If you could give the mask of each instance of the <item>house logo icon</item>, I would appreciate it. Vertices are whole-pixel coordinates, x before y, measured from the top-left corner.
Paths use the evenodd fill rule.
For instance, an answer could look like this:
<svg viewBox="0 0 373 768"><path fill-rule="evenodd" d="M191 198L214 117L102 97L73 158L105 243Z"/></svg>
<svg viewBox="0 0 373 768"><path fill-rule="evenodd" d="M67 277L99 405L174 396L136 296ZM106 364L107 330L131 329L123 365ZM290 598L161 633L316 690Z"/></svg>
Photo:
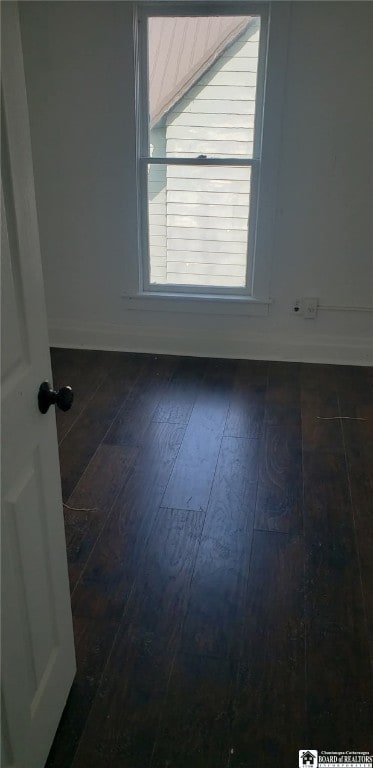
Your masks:
<svg viewBox="0 0 373 768"><path fill-rule="evenodd" d="M317 768L318 764L318 750L299 750L299 768Z"/></svg>

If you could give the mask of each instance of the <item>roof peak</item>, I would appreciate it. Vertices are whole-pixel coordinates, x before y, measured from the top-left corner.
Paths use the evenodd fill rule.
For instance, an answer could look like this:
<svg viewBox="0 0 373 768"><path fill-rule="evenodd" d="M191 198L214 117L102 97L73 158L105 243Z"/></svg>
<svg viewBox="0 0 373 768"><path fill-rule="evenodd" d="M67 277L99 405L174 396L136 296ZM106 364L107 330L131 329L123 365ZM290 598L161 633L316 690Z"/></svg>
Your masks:
<svg viewBox="0 0 373 768"><path fill-rule="evenodd" d="M154 17L149 18L148 32L149 42L149 100L151 125L157 123L183 96L189 89L216 60L220 54L242 34L252 21L251 16L216 16L186 17L181 16L167 17Z"/></svg>

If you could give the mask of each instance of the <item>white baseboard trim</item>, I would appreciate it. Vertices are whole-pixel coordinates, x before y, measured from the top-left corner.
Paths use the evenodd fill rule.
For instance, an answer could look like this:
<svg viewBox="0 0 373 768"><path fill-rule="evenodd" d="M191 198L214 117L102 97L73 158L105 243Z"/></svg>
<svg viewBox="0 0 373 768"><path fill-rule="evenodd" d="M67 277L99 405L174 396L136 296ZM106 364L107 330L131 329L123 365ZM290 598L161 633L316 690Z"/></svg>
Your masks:
<svg viewBox="0 0 373 768"><path fill-rule="evenodd" d="M366 366L373 366L373 348L368 339L330 336L316 337L304 337L276 334L248 333L239 337L236 332L212 335L205 332L194 335L190 332L176 330L171 327L160 331L151 333L141 326L127 328L119 325L107 324L92 325L68 323L51 320L49 324L49 333L50 345L56 347L164 354L211 357L299 362L340 364Z"/></svg>

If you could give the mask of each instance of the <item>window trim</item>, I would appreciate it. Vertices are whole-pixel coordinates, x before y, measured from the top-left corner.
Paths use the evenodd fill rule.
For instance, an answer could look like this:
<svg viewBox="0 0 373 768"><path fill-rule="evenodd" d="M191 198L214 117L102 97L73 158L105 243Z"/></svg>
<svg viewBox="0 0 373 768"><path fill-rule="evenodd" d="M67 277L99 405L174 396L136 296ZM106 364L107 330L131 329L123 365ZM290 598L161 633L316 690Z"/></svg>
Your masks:
<svg viewBox="0 0 373 768"><path fill-rule="evenodd" d="M148 292L144 291L137 294L123 294L125 309L132 310L167 311L184 313L189 312L204 314L235 315L249 315L264 316L268 314L268 307L272 303L270 298L266 300L234 294L235 295L210 293L201 294L169 291L165 292L157 291Z"/></svg>
<svg viewBox="0 0 373 768"><path fill-rule="evenodd" d="M241 315L244 303L246 314L267 314L270 302L270 272L274 239L274 225L276 213L278 164L281 133L290 14L290 3L209 3L188 0L188 2L138 3L134 6L134 25L136 76L137 162L138 247L136 268L132 273L137 275L133 283L123 295L126 308L153 309L165 309L169 298L172 309L176 310L176 303L171 299L180 299L184 311L199 311L205 303L209 311L219 311L220 305L233 311L233 305L237 300ZM248 251L251 255L246 286L242 288L229 287L222 289L213 287L157 284L147 285L145 280L144 259L148 260L148 225L142 226L147 220L147 169L148 163L162 162L175 164L182 160L182 164L224 165L226 158L208 158L201 161L197 158L149 158L146 152L148 136L141 116L148 113L148 94L143 87L144 79L147 75L147 57L146 20L149 15L199 15L215 13L222 15L259 15L261 19L261 30L258 65L258 84L260 74L262 81L257 93L254 133L253 158L242 158L242 165L250 165L256 178L251 180L252 188L256 186L255 202L251 197L248 246ZM233 165L229 158L226 164Z"/></svg>

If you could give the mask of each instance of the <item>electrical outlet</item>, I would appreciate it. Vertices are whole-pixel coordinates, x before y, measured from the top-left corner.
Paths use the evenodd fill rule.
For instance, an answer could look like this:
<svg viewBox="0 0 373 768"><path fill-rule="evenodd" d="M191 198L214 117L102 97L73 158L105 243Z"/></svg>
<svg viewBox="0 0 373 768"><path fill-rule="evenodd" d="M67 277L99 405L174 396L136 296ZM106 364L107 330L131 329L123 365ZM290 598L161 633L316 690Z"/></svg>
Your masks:
<svg viewBox="0 0 373 768"><path fill-rule="evenodd" d="M290 308L291 314L298 315L302 314L301 313L301 300L296 298Z"/></svg>
<svg viewBox="0 0 373 768"><path fill-rule="evenodd" d="M304 319L314 319L317 317L318 303L318 297L302 297L301 301L300 310L301 308L301 313Z"/></svg>

